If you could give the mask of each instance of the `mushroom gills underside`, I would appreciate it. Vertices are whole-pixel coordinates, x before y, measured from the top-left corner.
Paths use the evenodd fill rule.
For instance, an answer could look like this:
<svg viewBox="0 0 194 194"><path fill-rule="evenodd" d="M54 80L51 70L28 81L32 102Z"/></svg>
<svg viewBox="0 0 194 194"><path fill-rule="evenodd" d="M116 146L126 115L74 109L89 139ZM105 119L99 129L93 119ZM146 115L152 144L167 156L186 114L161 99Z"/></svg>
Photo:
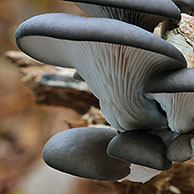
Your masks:
<svg viewBox="0 0 194 194"><path fill-rule="evenodd" d="M43 36L28 36L20 39L20 46L23 51L36 59L49 64L65 67L67 64L71 64L77 70L81 77L85 80L89 87L100 101L101 108L104 115L107 120L112 126L121 131L156 127L160 127L167 124L166 118L160 113L154 100L150 100L143 95L143 87L153 75L165 70L165 71L182 67L182 63L170 57L142 49L122 45L98 42L78 41L65 40Z"/></svg>
<svg viewBox="0 0 194 194"><path fill-rule="evenodd" d="M97 5L82 3L76 3L80 9L81 8L84 11L90 16L97 17L109 18L116 19L138 26L151 32L153 32L155 27L161 22L165 20L166 18L162 16L145 13L124 9L106 6Z"/></svg>
<svg viewBox="0 0 194 194"><path fill-rule="evenodd" d="M168 125L173 132L180 133L186 133L190 132L194 130L194 108L193 110L194 104L194 93L188 92L189 93L182 92L184 93L152 93L146 94L147 98L153 99L159 102L163 110L166 112L168 121Z"/></svg>
<svg viewBox="0 0 194 194"><path fill-rule="evenodd" d="M157 129L153 129L149 130L149 132L147 133L154 135L156 135L160 137L164 143L166 147L170 147L169 146L171 143L179 134L178 134L174 132L173 132L166 127L164 127Z"/></svg>

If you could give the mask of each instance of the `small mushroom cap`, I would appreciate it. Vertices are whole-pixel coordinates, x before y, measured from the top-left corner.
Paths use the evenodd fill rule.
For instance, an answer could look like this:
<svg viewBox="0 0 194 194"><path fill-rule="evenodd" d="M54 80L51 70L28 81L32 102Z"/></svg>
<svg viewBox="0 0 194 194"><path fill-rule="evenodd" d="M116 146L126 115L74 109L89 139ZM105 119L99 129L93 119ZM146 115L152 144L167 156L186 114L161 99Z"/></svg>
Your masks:
<svg viewBox="0 0 194 194"><path fill-rule="evenodd" d="M184 162L192 158L193 156L193 150L191 144L191 138L189 134L183 134L174 139L168 148L167 152L167 156L169 160L176 162Z"/></svg>
<svg viewBox="0 0 194 194"><path fill-rule="evenodd" d="M180 11L176 6L171 0L147 0L65 0L68 1L84 3L99 5L113 7L124 9L128 9L134 11L136 11L146 13L163 16L176 19L179 20L181 16L180 15Z"/></svg>
<svg viewBox="0 0 194 194"><path fill-rule="evenodd" d="M129 180L129 181L136 182L145 183L149 181L151 179L157 175L161 173L161 171L154 169L143 166L132 164L131 163L130 170L130 174L125 178Z"/></svg>
<svg viewBox="0 0 194 194"><path fill-rule="evenodd" d="M152 78L147 84L144 89L145 92L148 93L168 93L187 92L194 92L194 69L192 68L183 68L183 69L168 71L170 72L163 72L160 74Z"/></svg>
<svg viewBox="0 0 194 194"><path fill-rule="evenodd" d="M166 170L170 168L171 166L171 162L166 156L166 148L161 138L155 135L150 134L143 132L125 132L127 133L123 133L119 134L112 139L108 145L107 149L107 153L112 157L116 158L136 164L141 165L159 170Z"/></svg>
<svg viewBox="0 0 194 194"><path fill-rule="evenodd" d="M112 138L117 134L114 130L102 128L73 128L75 129L66 130L55 135L45 144L42 155L45 162L50 166L54 168L63 172L68 173L73 175L87 178L100 180L107 181L117 180L123 178L129 174L129 163L124 162L110 157L107 155L106 150L107 145Z"/></svg>

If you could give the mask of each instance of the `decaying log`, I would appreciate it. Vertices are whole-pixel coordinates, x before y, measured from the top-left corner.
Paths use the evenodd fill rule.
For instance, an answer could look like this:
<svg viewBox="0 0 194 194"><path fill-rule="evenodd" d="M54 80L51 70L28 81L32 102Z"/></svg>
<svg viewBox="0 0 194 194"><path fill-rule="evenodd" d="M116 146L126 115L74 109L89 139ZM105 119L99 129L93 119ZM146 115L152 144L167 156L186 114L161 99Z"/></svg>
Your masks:
<svg viewBox="0 0 194 194"><path fill-rule="evenodd" d="M174 28L173 30L167 31L168 27L168 25L167 23L163 24L163 31L162 34L163 38L172 44L182 52L186 59L188 64L188 67L193 68L194 66L194 17L186 14L182 14L182 18L180 22L178 23L178 27ZM166 28L164 28L165 25Z"/></svg>
<svg viewBox="0 0 194 194"><path fill-rule="evenodd" d="M71 108L75 110L81 114L85 114L89 110L91 105L95 107L100 107L97 99L91 92L85 82L78 81L72 78L75 72L75 69L61 68L41 63L20 52L16 51L8 51L3 55L7 58L16 66L17 66L22 75L22 80L29 86L30 86L35 93L37 103L40 104L59 106Z"/></svg>

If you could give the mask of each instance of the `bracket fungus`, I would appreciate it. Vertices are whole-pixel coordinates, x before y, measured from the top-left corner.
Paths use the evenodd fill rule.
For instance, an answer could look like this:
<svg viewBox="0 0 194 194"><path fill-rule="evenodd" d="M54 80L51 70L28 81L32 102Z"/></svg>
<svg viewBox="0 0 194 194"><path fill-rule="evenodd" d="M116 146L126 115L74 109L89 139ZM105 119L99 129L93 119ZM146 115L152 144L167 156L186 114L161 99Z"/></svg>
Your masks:
<svg viewBox="0 0 194 194"><path fill-rule="evenodd" d="M140 27L152 32L154 31L154 29L158 24L166 19L180 20L181 16L180 15L180 11L176 5L170 0L150 0L145 2L145 0L140 0L136 1L132 0L80 0L66 0L64 1L69 1L76 2L77 5L90 16L117 19Z"/></svg>
<svg viewBox="0 0 194 194"><path fill-rule="evenodd" d="M75 79L84 80L95 95L99 100L101 109L106 119L115 130L96 128L78 128L65 131L54 136L47 142L43 150L43 158L48 165L64 172L83 177L102 180L115 180L128 176L130 163L137 164L160 170L165 170L170 168L172 161L184 161L192 157L190 143L194 144L192 137L182 138L182 133L190 133L193 129L193 107L188 105L190 101L194 105L193 94L193 79L194 71L187 68L187 63L182 53L171 44L150 32L158 23L166 18L180 19L180 12L171 0L161 1L157 0L147 1L141 0L137 1L115 0L104 1L100 0L73 0L88 9L91 15L102 16L97 18L87 18L79 16L61 13L39 15L29 19L21 24L16 31L15 39L18 46L25 53L42 62L57 66L74 68L78 71L74 74ZM128 21L131 15L133 20L136 16L140 21ZM184 109L189 116L185 117ZM181 148L179 153L175 147ZM117 129L121 134L116 134ZM166 130L169 126L171 131ZM155 19L155 23L150 22ZM148 16L142 19L144 15Z"/></svg>

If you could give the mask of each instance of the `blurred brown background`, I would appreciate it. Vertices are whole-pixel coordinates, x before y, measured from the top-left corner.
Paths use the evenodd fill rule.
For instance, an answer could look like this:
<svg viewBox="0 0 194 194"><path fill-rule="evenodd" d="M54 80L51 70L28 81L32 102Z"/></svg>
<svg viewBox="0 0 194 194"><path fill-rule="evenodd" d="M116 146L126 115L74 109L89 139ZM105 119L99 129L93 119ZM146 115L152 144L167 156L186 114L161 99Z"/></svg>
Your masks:
<svg viewBox="0 0 194 194"><path fill-rule="evenodd" d="M0 0L0 54L9 49L16 49L14 42L14 33L17 27L21 22L30 17L36 15L49 12L56 12L75 13L81 15L83 14L80 9L71 3L67 2L64 2L60 0Z"/></svg>

